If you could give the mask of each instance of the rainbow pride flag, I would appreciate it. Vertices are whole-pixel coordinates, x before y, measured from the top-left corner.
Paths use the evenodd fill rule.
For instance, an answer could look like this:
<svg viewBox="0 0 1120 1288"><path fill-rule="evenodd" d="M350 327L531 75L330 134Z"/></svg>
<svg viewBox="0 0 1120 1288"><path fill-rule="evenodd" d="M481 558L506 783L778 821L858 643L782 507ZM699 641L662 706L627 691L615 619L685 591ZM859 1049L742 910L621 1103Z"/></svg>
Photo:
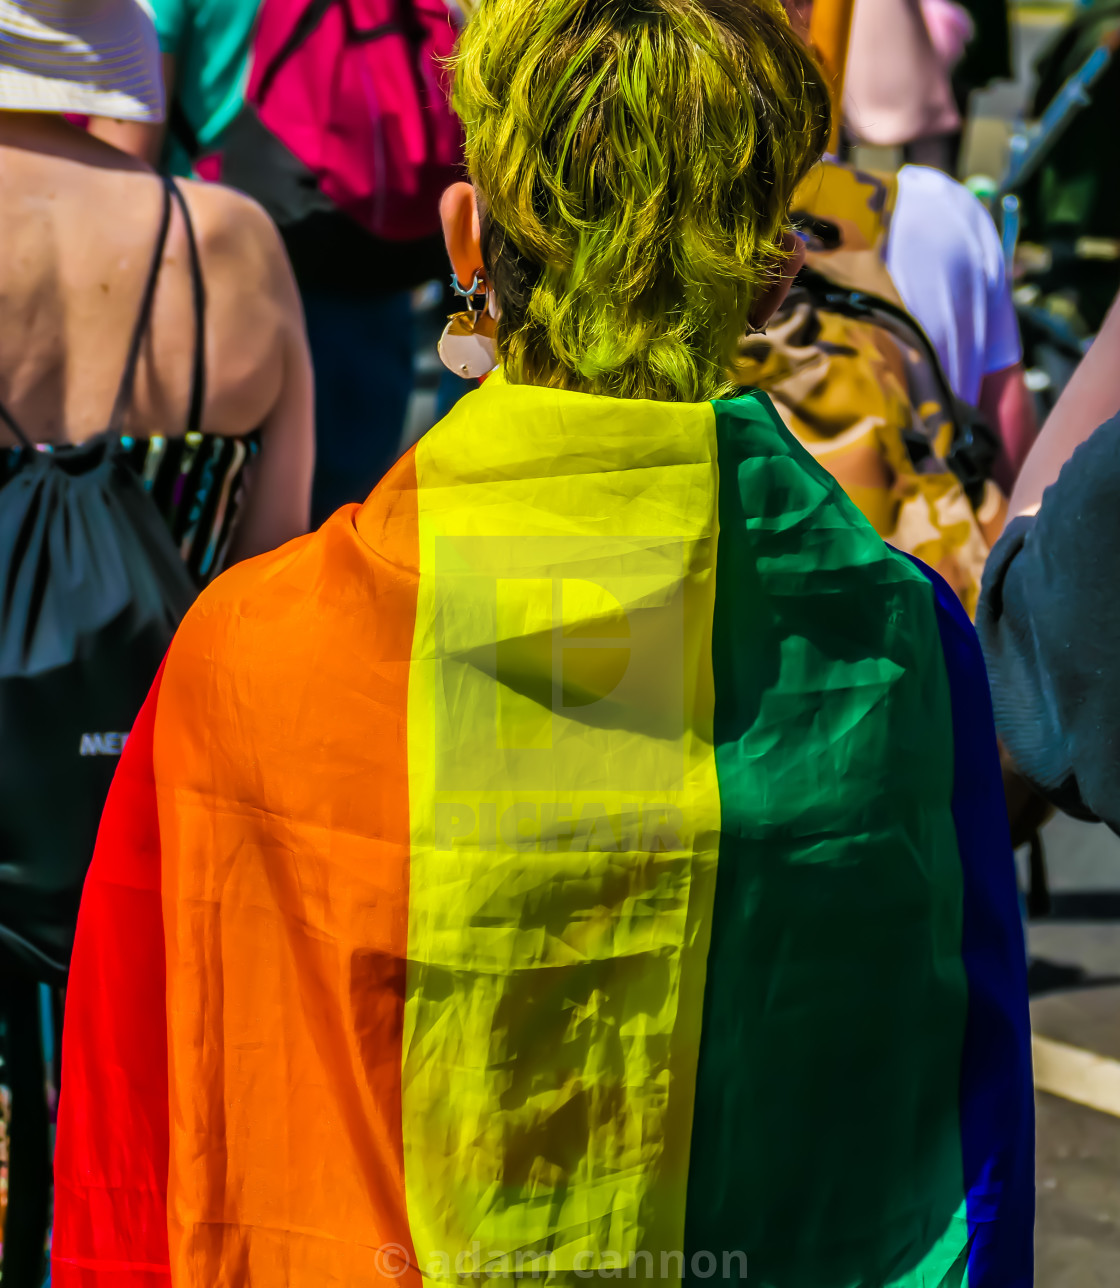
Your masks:
<svg viewBox="0 0 1120 1288"><path fill-rule="evenodd" d="M695 406L626 401L509 384L495 375L403 459L363 506L341 510L318 533L230 571L204 594L181 628L121 759L83 898L67 1006L54 1247L55 1285L319 1288L403 1284L746 1281L761 1288L1024 1288L1032 1282L1033 1124L1024 950L986 677L973 629L945 583L885 545L759 394Z"/></svg>

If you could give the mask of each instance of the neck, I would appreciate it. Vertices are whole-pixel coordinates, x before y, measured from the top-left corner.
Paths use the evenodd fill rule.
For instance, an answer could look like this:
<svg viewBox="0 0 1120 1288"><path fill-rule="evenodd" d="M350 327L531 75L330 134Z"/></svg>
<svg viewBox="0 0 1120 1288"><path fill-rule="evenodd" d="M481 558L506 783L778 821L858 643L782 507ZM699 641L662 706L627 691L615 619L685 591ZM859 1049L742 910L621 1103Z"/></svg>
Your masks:
<svg viewBox="0 0 1120 1288"><path fill-rule="evenodd" d="M147 169L146 165L68 121L59 113L0 110L0 146L111 168L132 169Z"/></svg>
<svg viewBox="0 0 1120 1288"><path fill-rule="evenodd" d="M81 132L59 113L0 109L0 135L7 137L70 137Z"/></svg>

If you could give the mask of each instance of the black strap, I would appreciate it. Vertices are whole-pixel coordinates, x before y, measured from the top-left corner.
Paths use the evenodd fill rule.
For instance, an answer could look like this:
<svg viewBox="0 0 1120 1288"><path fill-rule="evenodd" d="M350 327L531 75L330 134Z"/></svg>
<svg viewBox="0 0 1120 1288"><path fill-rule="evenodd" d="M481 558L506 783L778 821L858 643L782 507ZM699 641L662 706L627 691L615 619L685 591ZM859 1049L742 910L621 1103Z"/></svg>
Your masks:
<svg viewBox="0 0 1120 1288"><path fill-rule="evenodd" d="M285 64L316 30L333 4L341 0L311 0L286 39L267 66L261 78L256 96L258 104L263 104L271 89L276 77ZM383 22L371 28L360 28L355 21L349 4L342 0L348 39L356 43L372 42L394 33L404 34L417 48L422 44L426 31L410 0L403 0L397 10L403 9L398 18Z"/></svg>
<svg viewBox="0 0 1120 1288"><path fill-rule="evenodd" d="M196 237L186 201L172 178L163 176L164 200L160 226L151 266L133 333L120 385L108 426L108 432L113 435L121 434L131 400L141 346L149 325L160 268L169 232L173 198L178 205L184 221L188 243L193 306L194 336L190 399L187 420L187 432L200 431L205 398L205 291Z"/></svg>
<svg viewBox="0 0 1120 1288"><path fill-rule="evenodd" d="M138 314L134 327L121 379L108 423L108 432L119 436L132 398L135 377L141 346L149 324L159 272L166 244L170 224L172 187L168 179L163 181L163 200L160 224L147 279Z"/></svg>
<svg viewBox="0 0 1120 1288"><path fill-rule="evenodd" d="M199 432L201 428L206 389L206 364L205 360L206 338L206 300L205 287L195 232L186 200L172 178L166 180L178 205L184 221L189 251L194 323L194 351L192 363L191 388L186 432Z"/></svg>
<svg viewBox="0 0 1120 1288"><path fill-rule="evenodd" d="M262 104L267 96L278 73L284 64L299 47L304 43L320 24L335 0L310 0L281 47L272 58L261 79L257 93L257 101Z"/></svg>
<svg viewBox="0 0 1120 1288"><path fill-rule="evenodd" d="M955 396L936 350L921 326L910 314L892 302L870 292L839 286L818 271L802 266L796 280L827 307L846 316L873 320L901 341L921 348L939 390L943 407L953 420L953 439L945 462L958 479L974 509L979 507L1000 446L998 437L979 411ZM929 443L921 435L909 438L907 446L915 466L930 453Z"/></svg>

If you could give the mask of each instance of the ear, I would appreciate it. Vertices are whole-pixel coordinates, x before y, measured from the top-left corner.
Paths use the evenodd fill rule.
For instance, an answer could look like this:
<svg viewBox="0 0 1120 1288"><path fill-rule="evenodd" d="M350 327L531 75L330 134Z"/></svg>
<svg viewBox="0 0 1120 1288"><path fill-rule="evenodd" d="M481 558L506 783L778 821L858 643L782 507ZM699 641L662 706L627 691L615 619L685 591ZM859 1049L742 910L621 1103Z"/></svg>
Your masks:
<svg viewBox="0 0 1120 1288"><path fill-rule="evenodd" d="M485 280L480 242L481 236L477 199L473 185L459 181L447 189L441 197L440 212L446 249L453 269L460 282L466 287L477 272Z"/></svg>
<svg viewBox="0 0 1120 1288"><path fill-rule="evenodd" d="M807 249L805 243L791 231L787 230L783 235L782 257L778 266L778 276L755 301L750 314L749 322L752 328L761 331L786 299L797 273L805 262Z"/></svg>

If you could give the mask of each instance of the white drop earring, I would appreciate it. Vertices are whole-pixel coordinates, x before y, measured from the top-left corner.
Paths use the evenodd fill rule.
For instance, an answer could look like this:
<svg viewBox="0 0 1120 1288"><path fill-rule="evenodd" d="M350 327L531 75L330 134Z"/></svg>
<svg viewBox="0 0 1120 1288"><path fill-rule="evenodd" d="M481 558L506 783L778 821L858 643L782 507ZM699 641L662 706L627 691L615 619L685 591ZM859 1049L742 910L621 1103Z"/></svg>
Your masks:
<svg viewBox="0 0 1120 1288"><path fill-rule="evenodd" d="M466 311L452 315L440 338L438 352L441 361L450 370L464 379L477 379L489 373L497 364L495 339L496 299L485 285L481 271L476 271L469 287L463 287L456 274L452 274L452 290L467 302ZM485 302L477 308L473 306L481 296Z"/></svg>

